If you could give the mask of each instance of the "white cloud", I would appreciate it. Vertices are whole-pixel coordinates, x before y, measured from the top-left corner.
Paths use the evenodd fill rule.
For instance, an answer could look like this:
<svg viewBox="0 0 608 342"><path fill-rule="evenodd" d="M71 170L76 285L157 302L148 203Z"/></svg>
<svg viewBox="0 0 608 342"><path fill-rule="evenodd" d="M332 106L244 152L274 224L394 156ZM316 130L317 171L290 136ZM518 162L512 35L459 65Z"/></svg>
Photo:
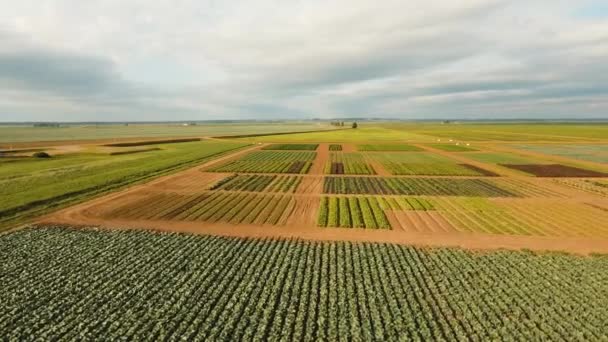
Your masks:
<svg viewBox="0 0 608 342"><path fill-rule="evenodd" d="M576 14L583 5L588 13L594 1L541 0L537 1L480 0L461 2L448 0L402 1L341 0L337 1L175 1L87 1L61 0L42 2L0 0L0 113L0 120L108 120L139 120L359 116L412 118L429 117L519 117L523 115L552 117L576 114L591 117L606 117L608 37L608 22L600 16L582 17Z"/></svg>

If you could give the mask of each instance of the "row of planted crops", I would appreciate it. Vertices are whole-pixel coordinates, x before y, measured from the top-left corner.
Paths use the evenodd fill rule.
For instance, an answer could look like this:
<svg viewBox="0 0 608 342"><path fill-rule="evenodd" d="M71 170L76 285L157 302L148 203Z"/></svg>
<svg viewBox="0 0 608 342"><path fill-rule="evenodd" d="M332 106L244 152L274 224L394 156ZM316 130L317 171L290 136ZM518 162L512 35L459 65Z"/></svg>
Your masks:
<svg viewBox="0 0 608 342"><path fill-rule="evenodd" d="M600 341L608 339L607 290L608 260L606 256L582 257L560 254L501 251L481 253L449 248L429 249L387 244L246 239L137 231L113 231L47 227L26 229L0 236L0 304L0 330L5 340L208 340L279 340L333 341L344 340L386 341L407 340L431 341L444 340L483 341L495 340Z"/></svg>
<svg viewBox="0 0 608 342"><path fill-rule="evenodd" d="M280 194L260 194L248 192L229 192L218 191L199 194L159 193L142 198L118 207L105 214L107 218L118 218L132 220L166 220L220 222L235 224L257 224L284 225L295 205L296 200L293 196Z"/></svg>

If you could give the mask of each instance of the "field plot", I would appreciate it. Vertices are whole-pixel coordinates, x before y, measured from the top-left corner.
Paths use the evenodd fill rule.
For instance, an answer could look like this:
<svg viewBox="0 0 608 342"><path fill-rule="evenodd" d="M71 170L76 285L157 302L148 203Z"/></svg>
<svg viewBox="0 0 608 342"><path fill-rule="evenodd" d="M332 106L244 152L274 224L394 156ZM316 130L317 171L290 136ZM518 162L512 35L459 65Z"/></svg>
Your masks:
<svg viewBox="0 0 608 342"><path fill-rule="evenodd" d="M405 144L362 144L357 146L358 151L399 151L403 152L422 151L422 149L416 146Z"/></svg>
<svg viewBox="0 0 608 342"><path fill-rule="evenodd" d="M547 164L551 162L536 159L531 157L526 157L514 154L508 153L497 152L493 153L481 152L479 153L476 152L472 153L467 153L466 157L473 160L484 163L493 164Z"/></svg>
<svg viewBox="0 0 608 342"><path fill-rule="evenodd" d="M223 179L213 186L211 190L245 191L256 192L295 192L303 177L295 176L258 175L233 175Z"/></svg>
<svg viewBox="0 0 608 342"><path fill-rule="evenodd" d="M413 152L409 153L391 152L385 153L367 153L366 156L380 164L393 175L417 175L440 176L496 176L492 172L467 164L460 164L453 160L440 155L428 152Z"/></svg>
<svg viewBox="0 0 608 342"><path fill-rule="evenodd" d="M318 225L322 227L362 228L377 229L391 229L390 225L382 208L378 200L373 197L321 197L318 220Z"/></svg>
<svg viewBox="0 0 608 342"><path fill-rule="evenodd" d="M371 175L376 173L372 166L368 164L362 154L356 153L330 152L330 160L326 163L325 170L325 174L352 174Z"/></svg>
<svg viewBox="0 0 608 342"><path fill-rule="evenodd" d="M456 144L429 144L430 147L444 151L449 152L470 152L477 151L479 150L464 145Z"/></svg>
<svg viewBox="0 0 608 342"><path fill-rule="evenodd" d="M503 188L499 182L481 179L426 178L383 178L361 177L326 177L324 183L324 193L331 194L361 194L404 195L451 196L507 197L517 197L522 196L520 193Z"/></svg>
<svg viewBox="0 0 608 342"><path fill-rule="evenodd" d="M501 338L523 341L541 340L600 341L608 338L606 275L608 271L608 258L506 251L479 253L453 248L420 248L390 244L229 238L180 234L161 234L142 231L111 231L50 227L24 230L0 236L2 287L0 294L0 330L6 340L29 340L33 335L43 340L99 339L104 340L271 340L281 338L310 341L369 340L463 340L486 341Z"/></svg>
<svg viewBox="0 0 608 342"><path fill-rule="evenodd" d="M599 172L575 167L558 164L499 164L502 166L520 171L539 177L608 177L608 173Z"/></svg>
<svg viewBox="0 0 608 342"><path fill-rule="evenodd" d="M544 144L546 145L538 144L528 144L526 145L514 145L513 148L535 152L543 154L552 155L574 159L590 161L600 163L608 163L608 144L570 144L566 145L558 144Z"/></svg>
<svg viewBox="0 0 608 342"><path fill-rule="evenodd" d="M330 144L329 146L329 150L332 151L342 151L342 149L343 149L341 144Z"/></svg>
<svg viewBox="0 0 608 342"><path fill-rule="evenodd" d="M0 230L6 224L29 218L55 208L135 183L207 161L229 152L247 146L240 143L234 143L219 141L201 141L175 144L158 145L159 150L142 153L117 155L78 153L61 155L46 159L30 158L15 160L5 160L0 157Z"/></svg>
<svg viewBox="0 0 608 342"><path fill-rule="evenodd" d="M218 172L232 172L255 173L289 173L304 174L308 172L316 156L316 152L269 151L255 151L237 160L228 162L222 165L211 167L207 171Z"/></svg>
<svg viewBox="0 0 608 342"><path fill-rule="evenodd" d="M222 222L236 224L262 224L281 225L285 223L295 204L293 197L288 195L272 195L247 193L207 192L207 193L187 195L172 193L163 193L147 196L141 199L117 207L110 211L106 212L106 216L110 219L143 220L166 220L189 221Z"/></svg>
<svg viewBox="0 0 608 342"><path fill-rule="evenodd" d="M317 149L318 148L318 144L272 144L263 147L262 150L300 150L313 151Z"/></svg>
<svg viewBox="0 0 608 342"><path fill-rule="evenodd" d="M554 181L559 184L565 185L579 190L603 196L608 196L608 181L604 180L590 179L555 179Z"/></svg>

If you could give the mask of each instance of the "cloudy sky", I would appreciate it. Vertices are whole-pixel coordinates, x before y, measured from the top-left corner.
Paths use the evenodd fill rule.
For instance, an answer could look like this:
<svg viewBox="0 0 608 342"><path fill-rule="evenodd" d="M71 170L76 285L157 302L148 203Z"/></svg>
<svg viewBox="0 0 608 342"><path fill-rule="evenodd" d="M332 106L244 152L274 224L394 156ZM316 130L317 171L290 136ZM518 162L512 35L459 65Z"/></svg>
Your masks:
<svg viewBox="0 0 608 342"><path fill-rule="evenodd" d="M423 1L357 0L256 1L200 0L163 1L149 0L0 0L0 121L86 121L367 117L415 119L431 118L608 118L608 1L560 0L427 0Z"/></svg>

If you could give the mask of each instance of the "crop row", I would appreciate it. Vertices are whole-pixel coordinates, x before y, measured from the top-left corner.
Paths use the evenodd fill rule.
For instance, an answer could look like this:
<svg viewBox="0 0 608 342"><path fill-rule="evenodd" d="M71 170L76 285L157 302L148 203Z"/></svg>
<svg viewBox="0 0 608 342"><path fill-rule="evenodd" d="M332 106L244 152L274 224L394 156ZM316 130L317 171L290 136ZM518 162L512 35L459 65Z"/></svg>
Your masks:
<svg viewBox="0 0 608 342"><path fill-rule="evenodd" d="M329 151L342 151L342 145L340 144L330 144L329 147Z"/></svg>
<svg viewBox="0 0 608 342"><path fill-rule="evenodd" d="M259 192L263 191L276 192L295 192L303 177L293 176L259 175L233 175L225 178L213 186L210 190L217 190L217 189L233 191L244 191Z"/></svg>
<svg viewBox="0 0 608 342"><path fill-rule="evenodd" d="M321 197L317 225L323 227L361 228L378 229L390 229L391 227L381 206L377 199L373 197Z"/></svg>
<svg viewBox="0 0 608 342"><path fill-rule="evenodd" d="M366 177L326 177L324 180L324 193L333 194L369 194L402 195L459 196L496 197L519 197L518 193L503 189L494 182L488 180L478 179L422 178L388 178Z"/></svg>
<svg viewBox="0 0 608 342"><path fill-rule="evenodd" d="M318 144L272 144L262 148L262 150L302 150L313 151L317 149L318 148Z"/></svg>
<svg viewBox="0 0 608 342"><path fill-rule="evenodd" d="M331 152L330 155L330 159L325 166L325 174L355 174L372 175L376 173L372 166L368 164L362 154L358 153L353 153Z"/></svg>
<svg viewBox="0 0 608 342"><path fill-rule="evenodd" d="M608 259L604 256L584 257L562 254L534 254L529 252L505 251L482 253L450 248L425 248L388 244L247 239L140 231L115 231L54 226L18 230L0 237L2 288L0 293L0 330L5 340L156 340L259 341L281 339L303 341L458 341L512 340L517 341L601 341L608 339L607 290Z"/></svg>
<svg viewBox="0 0 608 342"><path fill-rule="evenodd" d="M279 225L284 224L287 217L293 209L295 201L291 195L268 195L249 193L210 192L205 194L195 195L167 194L159 194L126 204L107 214L108 217L135 220L170 220L191 221L224 222L235 224L266 224Z"/></svg>

